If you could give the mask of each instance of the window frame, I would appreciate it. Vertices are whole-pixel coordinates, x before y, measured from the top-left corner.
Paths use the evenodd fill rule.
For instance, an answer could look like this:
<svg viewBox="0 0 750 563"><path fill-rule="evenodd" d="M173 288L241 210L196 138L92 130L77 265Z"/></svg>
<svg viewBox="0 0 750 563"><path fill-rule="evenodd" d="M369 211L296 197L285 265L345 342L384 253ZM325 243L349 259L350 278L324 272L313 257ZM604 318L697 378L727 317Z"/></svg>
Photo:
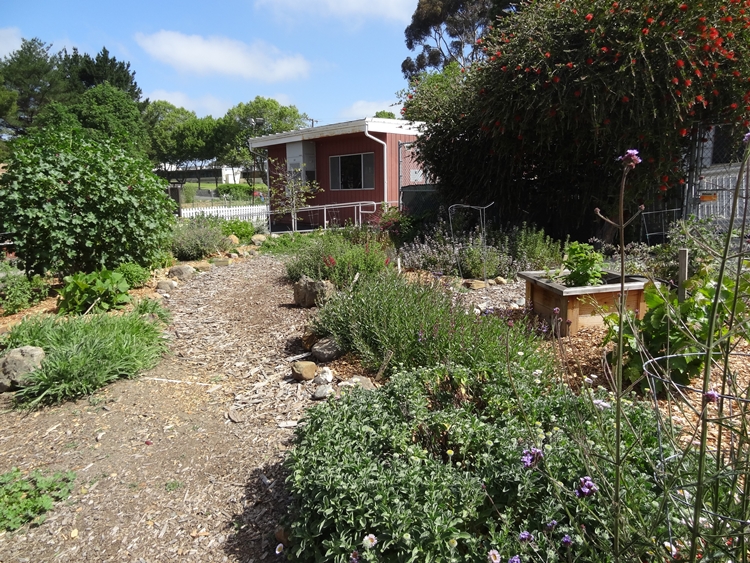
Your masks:
<svg viewBox="0 0 750 563"><path fill-rule="evenodd" d="M329 186L331 191L346 191L375 190L375 151L370 152L333 155L329 156ZM345 188L341 187L341 159L347 157L353 156L359 156L360 168L360 183L361 187L353 188ZM372 161L372 168L371 187L366 187L368 183L365 177L366 168L365 161L365 155L371 155ZM334 182L334 170L339 175ZM334 159L338 161L334 166Z"/></svg>

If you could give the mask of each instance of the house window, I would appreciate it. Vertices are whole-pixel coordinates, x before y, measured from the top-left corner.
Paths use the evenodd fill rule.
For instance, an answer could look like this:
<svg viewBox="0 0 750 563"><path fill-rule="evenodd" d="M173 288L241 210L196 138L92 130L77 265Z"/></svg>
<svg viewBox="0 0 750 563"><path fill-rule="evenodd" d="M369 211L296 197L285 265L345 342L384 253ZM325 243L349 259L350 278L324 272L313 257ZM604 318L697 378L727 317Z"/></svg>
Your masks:
<svg viewBox="0 0 750 563"><path fill-rule="evenodd" d="M374 189L374 153L359 154L330 157L330 178L332 190Z"/></svg>

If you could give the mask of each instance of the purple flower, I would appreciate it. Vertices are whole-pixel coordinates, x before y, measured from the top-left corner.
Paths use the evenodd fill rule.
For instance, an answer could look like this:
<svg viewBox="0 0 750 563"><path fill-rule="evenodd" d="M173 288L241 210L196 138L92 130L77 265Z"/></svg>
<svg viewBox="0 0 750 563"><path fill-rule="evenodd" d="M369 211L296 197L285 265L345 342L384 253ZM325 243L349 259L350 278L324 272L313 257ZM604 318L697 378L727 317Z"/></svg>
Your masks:
<svg viewBox="0 0 750 563"><path fill-rule="evenodd" d="M359 555L358 551L353 551L350 556L349 562L352 563L359 563Z"/></svg>
<svg viewBox="0 0 750 563"><path fill-rule="evenodd" d="M743 141L746 145L749 141L750 143L750 132L749 132L745 134L743 138Z"/></svg>
<svg viewBox="0 0 750 563"><path fill-rule="evenodd" d="M515 555L509 559L508 562L509 563L521 563L521 559L519 555Z"/></svg>
<svg viewBox="0 0 750 563"><path fill-rule="evenodd" d="M560 308L558 307L554 307L553 310L553 314L555 315L559 315L560 313Z"/></svg>
<svg viewBox="0 0 750 563"><path fill-rule="evenodd" d="M558 523L555 519L552 520L546 524L546 528L549 532L550 531L554 530Z"/></svg>
<svg viewBox="0 0 750 563"><path fill-rule="evenodd" d="M642 162L641 158L638 155L638 150L634 149L630 149L626 151L625 155L618 157L618 160L622 161L624 166L627 168L633 169L636 165Z"/></svg>
<svg viewBox="0 0 750 563"><path fill-rule="evenodd" d="M519 535L519 541L523 543L527 543L533 541L533 536L530 532L526 531L522 531Z"/></svg>
<svg viewBox="0 0 750 563"><path fill-rule="evenodd" d="M571 537L567 534L565 534L562 539L561 542L564 547L569 547L572 545L573 541Z"/></svg>
<svg viewBox="0 0 750 563"><path fill-rule="evenodd" d="M720 395L718 392L713 389L706 392L703 397L705 403L715 403L719 401Z"/></svg>
<svg viewBox="0 0 750 563"><path fill-rule="evenodd" d="M579 485L577 488L575 493L577 497L582 498L591 496L598 491L598 487L592 480L588 475L579 479Z"/></svg>
<svg viewBox="0 0 750 563"><path fill-rule="evenodd" d="M525 468L531 468L535 466L543 457L543 452L540 448L533 447L529 450L524 450L521 459Z"/></svg>
<svg viewBox="0 0 750 563"><path fill-rule="evenodd" d="M501 558L497 550L493 549L488 552L488 559L489 563L500 563L501 559Z"/></svg>

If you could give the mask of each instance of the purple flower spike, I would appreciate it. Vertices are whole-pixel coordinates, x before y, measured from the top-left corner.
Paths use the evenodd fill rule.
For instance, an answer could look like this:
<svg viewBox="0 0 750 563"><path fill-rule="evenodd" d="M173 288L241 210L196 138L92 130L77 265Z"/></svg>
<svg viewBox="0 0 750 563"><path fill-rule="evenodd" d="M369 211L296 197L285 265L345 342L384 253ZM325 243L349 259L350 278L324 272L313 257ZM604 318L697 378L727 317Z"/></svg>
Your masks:
<svg viewBox="0 0 750 563"><path fill-rule="evenodd" d="M743 138L743 141L746 145L749 141L750 143L750 132L749 132L745 134Z"/></svg>
<svg viewBox="0 0 750 563"><path fill-rule="evenodd" d="M509 559L508 562L509 563L521 563L521 559L519 555L515 555Z"/></svg>
<svg viewBox="0 0 750 563"><path fill-rule="evenodd" d="M561 541L562 545L565 547L569 547L571 546L573 542L571 537L567 534L565 535L564 535Z"/></svg>
<svg viewBox="0 0 750 563"><path fill-rule="evenodd" d="M550 531L554 530L558 523L555 519L552 520L546 524L546 528L549 532Z"/></svg>
<svg viewBox="0 0 750 563"><path fill-rule="evenodd" d="M704 395L704 402L707 403L715 403L719 401L720 395L716 390L708 390Z"/></svg>
<svg viewBox="0 0 750 563"><path fill-rule="evenodd" d="M526 531L522 531L519 535L519 541L523 543L527 543L533 541L533 536L530 532Z"/></svg>
<svg viewBox="0 0 750 563"><path fill-rule="evenodd" d="M524 450L523 454L521 459L525 468L531 468L537 465L537 464L543 457L543 452L540 448L533 447L529 450Z"/></svg>
<svg viewBox="0 0 750 563"><path fill-rule="evenodd" d="M641 158L638 155L638 150L634 149L628 149L624 155L618 158L618 160L622 161L623 165L627 168L633 169L638 164L642 162Z"/></svg>
<svg viewBox="0 0 750 563"><path fill-rule="evenodd" d="M589 497L598 491L598 487L592 480L588 475L579 479L579 485L577 488L575 493L577 497L582 498Z"/></svg>

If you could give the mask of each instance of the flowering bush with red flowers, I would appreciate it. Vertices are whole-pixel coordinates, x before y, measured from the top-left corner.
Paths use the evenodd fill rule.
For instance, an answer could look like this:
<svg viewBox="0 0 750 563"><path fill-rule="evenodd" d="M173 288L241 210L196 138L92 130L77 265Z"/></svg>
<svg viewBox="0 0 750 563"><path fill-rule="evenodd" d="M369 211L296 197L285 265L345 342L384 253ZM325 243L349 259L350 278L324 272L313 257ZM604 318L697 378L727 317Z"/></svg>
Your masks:
<svg viewBox="0 0 750 563"><path fill-rule="evenodd" d="M439 178L448 198L476 203L496 201L501 211L548 226L554 236L590 234L594 208L614 208L619 165L614 158L629 146L638 146L645 161L629 187L629 199L650 208L681 200L685 174L684 157L692 141L699 141L698 127L722 123L738 124L738 138L750 123L750 0L709 1L690 3L672 1L544 0L522 4L516 12L499 18L483 41L485 58L465 71L462 83L449 100L443 100L419 142L422 159L431 174ZM413 100L420 99L418 87L412 92ZM548 213L553 203L556 214Z"/></svg>

